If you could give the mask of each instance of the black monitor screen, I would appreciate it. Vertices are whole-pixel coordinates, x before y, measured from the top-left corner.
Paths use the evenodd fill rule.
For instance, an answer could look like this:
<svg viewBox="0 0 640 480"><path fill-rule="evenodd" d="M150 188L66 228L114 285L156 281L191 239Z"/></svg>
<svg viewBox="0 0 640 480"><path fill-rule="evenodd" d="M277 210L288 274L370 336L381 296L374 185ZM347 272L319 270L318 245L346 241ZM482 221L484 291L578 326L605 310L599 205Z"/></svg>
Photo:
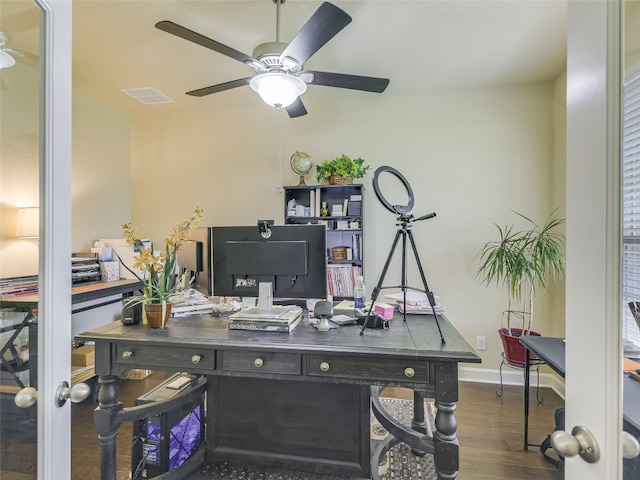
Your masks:
<svg viewBox="0 0 640 480"><path fill-rule="evenodd" d="M259 282L272 282L274 299L299 298L327 298L326 261L326 231L324 225L286 225L269 227L272 234L265 239L257 226L236 226L212 227L213 261L213 294L219 296L258 297Z"/></svg>

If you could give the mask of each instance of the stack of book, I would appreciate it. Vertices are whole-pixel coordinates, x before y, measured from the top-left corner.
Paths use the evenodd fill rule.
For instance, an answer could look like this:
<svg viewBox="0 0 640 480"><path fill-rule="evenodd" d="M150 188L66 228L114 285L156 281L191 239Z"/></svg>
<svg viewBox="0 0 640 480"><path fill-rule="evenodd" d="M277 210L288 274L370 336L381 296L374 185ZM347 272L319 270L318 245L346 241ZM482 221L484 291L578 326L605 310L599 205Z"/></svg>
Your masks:
<svg viewBox="0 0 640 480"><path fill-rule="evenodd" d="M208 297L197 291L192 291L189 295L184 297L179 301L173 303L172 310L172 315L174 318L206 313L212 313L214 306L213 302Z"/></svg>
<svg viewBox="0 0 640 480"><path fill-rule="evenodd" d="M257 308L251 308L240 311L229 316L229 330L245 330L290 333L301 321L302 317L302 308L297 306L275 306L267 310Z"/></svg>
<svg viewBox="0 0 640 480"><path fill-rule="evenodd" d="M0 279L0 295L25 295L39 292L38 291L38 275L33 276L12 277Z"/></svg>

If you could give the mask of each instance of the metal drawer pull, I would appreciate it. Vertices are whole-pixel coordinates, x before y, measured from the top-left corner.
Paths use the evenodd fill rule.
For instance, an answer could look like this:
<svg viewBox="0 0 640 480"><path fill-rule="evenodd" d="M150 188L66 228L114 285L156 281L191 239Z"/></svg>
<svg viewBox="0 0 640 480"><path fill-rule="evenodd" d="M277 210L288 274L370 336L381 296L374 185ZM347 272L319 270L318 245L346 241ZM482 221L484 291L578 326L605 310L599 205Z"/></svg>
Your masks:
<svg viewBox="0 0 640 480"><path fill-rule="evenodd" d="M264 364L264 362L262 358L256 358L254 361L254 363L255 367L259 368L263 366Z"/></svg>
<svg viewBox="0 0 640 480"><path fill-rule="evenodd" d="M193 355L191 358L192 363L194 364L198 364L201 360L201 355Z"/></svg>
<svg viewBox="0 0 640 480"><path fill-rule="evenodd" d="M122 358L125 360L129 359L133 354L133 352L129 351L123 351L122 354Z"/></svg>
<svg viewBox="0 0 640 480"><path fill-rule="evenodd" d="M320 370L324 372L325 372L329 371L330 367L329 363L327 362L321 362L320 365Z"/></svg>
<svg viewBox="0 0 640 480"><path fill-rule="evenodd" d="M410 378L414 377L415 373L414 369L410 367L406 367L408 368L405 368L404 373L406 377Z"/></svg>

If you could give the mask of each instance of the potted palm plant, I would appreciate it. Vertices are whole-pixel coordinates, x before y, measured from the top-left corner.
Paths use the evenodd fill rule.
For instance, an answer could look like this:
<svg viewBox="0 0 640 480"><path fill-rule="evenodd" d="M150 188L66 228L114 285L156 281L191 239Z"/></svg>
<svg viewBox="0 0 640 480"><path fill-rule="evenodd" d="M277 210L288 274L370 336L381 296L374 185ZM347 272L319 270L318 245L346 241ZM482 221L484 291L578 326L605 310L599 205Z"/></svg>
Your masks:
<svg viewBox="0 0 640 480"><path fill-rule="evenodd" d="M125 302L125 307L130 307L142 303L150 328L164 328L171 311L173 302L181 297L190 285L180 282L176 272L177 262L177 252L182 248L182 244L187 238L190 231L198 225L202 215L202 210L196 207L187 218L174 227L169 237L164 239L164 248L159 255L154 255L153 247L145 247L137 233L137 228L130 223L122 224L124 236L129 245L138 249L138 255L134 257L133 269L121 262L143 285L142 294L130 297Z"/></svg>
<svg viewBox="0 0 640 480"><path fill-rule="evenodd" d="M352 158L344 154L330 161L326 160L321 164L316 166L316 178L319 182L324 180L328 181L330 185L339 184L352 184L354 178L363 178L366 173L371 167L365 164L365 160L361 158Z"/></svg>
<svg viewBox="0 0 640 480"><path fill-rule="evenodd" d="M540 335L532 330L533 320L534 297L538 291L545 291L550 278L560 278L564 275L566 259L565 254L565 235L558 228L565 222L565 218L560 218L555 209L541 227L527 217L515 211L530 227L519 231L512 225L497 225L499 239L486 243L480 252L480 265L476 276L486 285L494 283L505 288L508 295L508 307L506 311L507 326L500 328L499 333L502 340L506 359L511 364L522 366L525 361L525 349L520 343L518 337L524 334ZM522 319L521 328L512 327L513 317ZM526 306L519 310L513 308L514 302Z"/></svg>

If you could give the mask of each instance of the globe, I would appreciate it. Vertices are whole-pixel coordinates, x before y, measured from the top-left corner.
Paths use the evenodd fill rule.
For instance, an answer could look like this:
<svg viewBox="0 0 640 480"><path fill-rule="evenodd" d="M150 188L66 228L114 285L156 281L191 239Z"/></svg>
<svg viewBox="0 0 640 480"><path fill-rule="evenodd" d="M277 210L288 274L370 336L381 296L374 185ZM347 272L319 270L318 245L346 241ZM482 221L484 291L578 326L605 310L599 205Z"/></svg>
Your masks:
<svg viewBox="0 0 640 480"><path fill-rule="evenodd" d="M296 151L292 156L290 162L291 168L296 174L300 175L300 179L299 186L306 186L304 178L311 170L313 166L313 162L311 156L304 152Z"/></svg>

